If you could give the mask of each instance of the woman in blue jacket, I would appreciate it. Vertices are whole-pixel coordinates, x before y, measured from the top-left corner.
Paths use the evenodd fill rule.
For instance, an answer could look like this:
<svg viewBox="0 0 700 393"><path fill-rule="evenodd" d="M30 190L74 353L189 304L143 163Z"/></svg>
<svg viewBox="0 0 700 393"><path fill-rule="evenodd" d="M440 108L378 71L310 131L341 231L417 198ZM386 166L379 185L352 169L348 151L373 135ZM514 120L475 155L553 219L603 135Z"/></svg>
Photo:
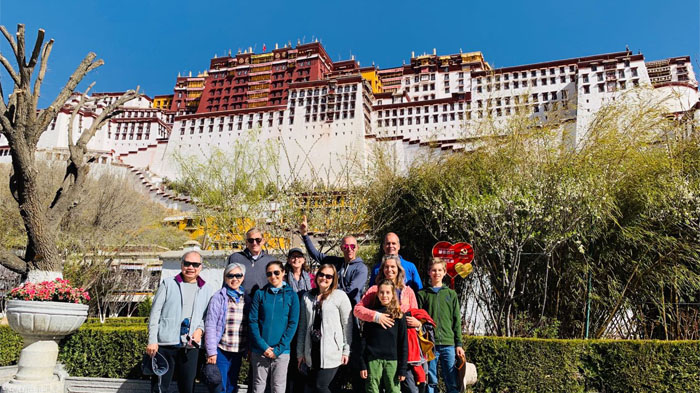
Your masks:
<svg viewBox="0 0 700 393"><path fill-rule="evenodd" d="M252 393L264 393L269 375L271 393L285 393L287 370L290 358L290 344L296 332L299 316L299 302L297 294L288 286L284 280L285 273L283 263L277 260L267 263L266 272L268 283L254 295L249 316L251 336L251 351Z"/></svg>
<svg viewBox="0 0 700 393"><path fill-rule="evenodd" d="M207 363L217 365L222 377L222 383L210 391L216 392L235 393L242 359L248 350L248 316L251 304L251 300L241 285L245 275L245 266L239 263L231 263L224 269L223 287L211 297L207 311L205 323L205 348L207 355Z"/></svg>

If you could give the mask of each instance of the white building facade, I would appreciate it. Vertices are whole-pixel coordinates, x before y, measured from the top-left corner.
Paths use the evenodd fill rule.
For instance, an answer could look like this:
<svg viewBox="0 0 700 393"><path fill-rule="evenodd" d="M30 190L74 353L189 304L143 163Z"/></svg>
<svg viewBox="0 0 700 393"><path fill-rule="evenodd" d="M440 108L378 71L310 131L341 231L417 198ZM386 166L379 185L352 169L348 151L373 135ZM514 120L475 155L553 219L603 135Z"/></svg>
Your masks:
<svg viewBox="0 0 700 393"><path fill-rule="evenodd" d="M178 178L180 172L177 157L206 156L215 149L233 153L242 140L271 148L276 162L269 163L279 177L320 180L332 184L338 178L348 174L361 174L370 167L374 149L390 149L400 167L405 168L419 155L474 149L485 135L482 126L485 121L502 126L515 116L523 115L544 122L558 122L565 126L565 143L575 146L586 138L592 119L604 105L634 94L657 100L670 115L700 118L698 85L689 56L646 62L643 55L626 51L525 65L493 69L478 51L442 56L435 53L411 57L410 63L394 68L361 67L353 60L332 62L321 45L316 43L286 47L261 54L245 53L212 59L208 70L194 77L178 77L173 96L157 103L143 95L129 102L91 140L89 147L95 154L109 156L114 161L150 172L153 179ZM67 148L70 113L80 99L76 94L42 135L39 147L47 151ZM73 124L75 140L118 93L95 94L96 102L80 111ZM7 141L0 136L0 162L10 162Z"/></svg>

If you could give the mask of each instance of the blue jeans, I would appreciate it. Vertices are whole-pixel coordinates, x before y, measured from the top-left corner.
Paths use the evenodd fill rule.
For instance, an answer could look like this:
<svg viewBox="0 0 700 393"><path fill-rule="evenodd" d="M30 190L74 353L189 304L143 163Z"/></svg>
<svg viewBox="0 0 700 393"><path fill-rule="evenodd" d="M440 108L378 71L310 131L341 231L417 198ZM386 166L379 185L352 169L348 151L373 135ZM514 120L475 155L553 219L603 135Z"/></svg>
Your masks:
<svg viewBox="0 0 700 393"><path fill-rule="evenodd" d="M442 346L435 346L434 352L437 358L429 362L428 367L428 393L433 393L437 392L438 378L437 372L438 366L438 360L440 363L442 377L447 389L447 393L459 393L457 385L457 370L455 366L455 346Z"/></svg>
<svg viewBox="0 0 700 393"><path fill-rule="evenodd" d="M224 351L217 347L217 357L216 364L222 376L222 382L216 391L226 393L236 393L238 389L238 377L244 352L232 352Z"/></svg>

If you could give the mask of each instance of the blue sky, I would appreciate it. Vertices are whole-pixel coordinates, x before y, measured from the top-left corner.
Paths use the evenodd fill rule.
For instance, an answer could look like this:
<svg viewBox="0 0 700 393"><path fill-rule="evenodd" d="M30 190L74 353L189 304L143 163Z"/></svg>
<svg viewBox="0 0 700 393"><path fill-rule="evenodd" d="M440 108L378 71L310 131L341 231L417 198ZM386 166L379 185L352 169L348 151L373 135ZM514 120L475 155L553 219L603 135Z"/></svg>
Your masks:
<svg viewBox="0 0 700 393"><path fill-rule="evenodd" d="M691 56L696 73L700 71L700 9L698 0L574 1L434 1L278 1L134 1L66 0L60 1L0 0L0 23L14 33L17 22L26 24L31 49L38 28L42 27L55 42L41 100L44 106L48 104L86 53L92 50L105 60L105 65L88 76L88 80L97 82L94 91L120 91L140 85L145 94L170 94L178 73L196 72L207 69L209 58L252 46L260 53L264 42L269 50L276 43L321 40L333 60L346 59L352 54L364 66L374 63L383 68L400 65L409 60L412 50L418 54L436 49L441 54L480 50L492 66L501 67L625 50L627 44L634 53L641 49L647 60L684 55ZM0 74L6 93L8 76ZM0 50L7 53L9 47L3 40Z"/></svg>

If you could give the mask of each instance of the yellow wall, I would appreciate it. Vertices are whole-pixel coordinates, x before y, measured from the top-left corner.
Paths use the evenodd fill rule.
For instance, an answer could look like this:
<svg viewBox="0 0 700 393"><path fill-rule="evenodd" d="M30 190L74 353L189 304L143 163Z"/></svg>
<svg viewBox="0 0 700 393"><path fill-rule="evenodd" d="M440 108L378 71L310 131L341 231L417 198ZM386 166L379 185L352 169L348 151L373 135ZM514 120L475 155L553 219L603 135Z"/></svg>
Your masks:
<svg viewBox="0 0 700 393"><path fill-rule="evenodd" d="M245 241L243 234L250 228L254 226L253 221L248 219L239 219L234 230L235 234L227 231L222 233L217 226L212 223L214 219L206 218L206 227L195 218L183 218L178 220L166 220L165 223L178 229L187 232L190 239L201 243L205 236L208 240L206 249L212 249L214 244L217 243L217 248L226 249L230 249L231 243L237 243L240 249L245 247ZM266 248L271 249L285 249L289 247L289 243L288 239L280 237L274 237L269 233L262 233L266 240Z"/></svg>
<svg viewBox="0 0 700 393"><path fill-rule="evenodd" d="M368 71L361 72L362 79L369 81L371 85L373 93L379 93L383 92L383 87L381 81L378 76L376 69Z"/></svg>
<svg viewBox="0 0 700 393"><path fill-rule="evenodd" d="M153 102L152 107L158 109L169 109L171 106L173 98L172 96L169 96L165 97L160 97L154 98Z"/></svg>

